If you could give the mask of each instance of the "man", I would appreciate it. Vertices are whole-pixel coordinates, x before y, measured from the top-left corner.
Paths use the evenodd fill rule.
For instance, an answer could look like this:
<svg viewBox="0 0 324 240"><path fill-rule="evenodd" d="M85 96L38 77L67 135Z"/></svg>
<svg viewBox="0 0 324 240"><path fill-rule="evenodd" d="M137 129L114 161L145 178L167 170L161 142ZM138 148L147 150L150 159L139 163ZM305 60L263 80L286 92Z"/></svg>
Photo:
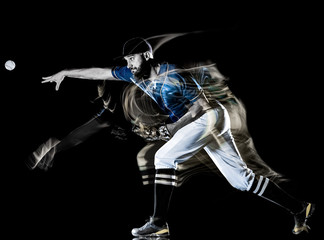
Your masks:
<svg viewBox="0 0 324 240"><path fill-rule="evenodd" d="M288 194L270 179L251 170L243 160L232 135L230 117L227 109L216 99L208 98L203 88L191 72L167 63L159 63L154 61L152 48L148 41L142 38L133 38L125 43L123 49L123 58L127 61L127 66L117 66L110 68L95 68L64 70L43 79L43 83L55 82L57 91L65 77L95 80L120 80L133 83L155 102L168 117L164 124L158 127L154 135L167 142L156 151L154 159L155 174L154 185L154 210L150 220L141 227L132 229L132 234L137 237L150 236L169 236L169 228L167 222L168 208L173 189L176 184L176 170L179 164L186 162L199 152L205 151L221 173L233 187L239 190L253 193L282 207L294 216L295 224L292 233L297 234L308 230L307 221L314 210L314 204L298 200Z"/></svg>

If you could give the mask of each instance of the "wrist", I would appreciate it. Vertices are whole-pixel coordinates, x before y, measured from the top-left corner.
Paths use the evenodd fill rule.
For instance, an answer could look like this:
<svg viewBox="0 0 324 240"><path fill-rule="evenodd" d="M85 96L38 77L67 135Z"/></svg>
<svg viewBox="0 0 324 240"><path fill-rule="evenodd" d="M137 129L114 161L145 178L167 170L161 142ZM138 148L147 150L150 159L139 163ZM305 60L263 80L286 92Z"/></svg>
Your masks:
<svg viewBox="0 0 324 240"><path fill-rule="evenodd" d="M63 70L60 72L61 76L65 77L65 76L69 77L69 74L67 74L71 71L67 70Z"/></svg>
<svg viewBox="0 0 324 240"><path fill-rule="evenodd" d="M165 125L166 129L169 133L172 137L173 136L174 124L169 124L171 123Z"/></svg>

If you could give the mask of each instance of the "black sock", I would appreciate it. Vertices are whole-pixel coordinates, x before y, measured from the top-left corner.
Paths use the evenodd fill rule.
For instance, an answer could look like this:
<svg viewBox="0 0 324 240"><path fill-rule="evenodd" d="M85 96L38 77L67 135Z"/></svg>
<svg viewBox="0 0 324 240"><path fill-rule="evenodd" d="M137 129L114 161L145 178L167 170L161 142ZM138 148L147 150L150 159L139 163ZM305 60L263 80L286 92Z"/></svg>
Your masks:
<svg viewBox="0 0 324 240"><path fill-rule="evenodd" d="M173 169L159 169L157 170L156 171L155 179L154 200L154 211L153 216L154 222L157 226L161 226L165 224L167 221L167 217L171 198L172 194L176 181L175 170Z"/></svg>
<svg viewBox="0 0 324 240"><path fill-rule="evenodd" d="M264 176L259 176L259 178L254 180L254 182L250 190L250 192L252 192L265 199L278 205L286 210L292 214L294 214L298 213L303 210L304 206L304 202L297 199L286 192L278 186L278 185L267 178L262 177Z"/></svg>

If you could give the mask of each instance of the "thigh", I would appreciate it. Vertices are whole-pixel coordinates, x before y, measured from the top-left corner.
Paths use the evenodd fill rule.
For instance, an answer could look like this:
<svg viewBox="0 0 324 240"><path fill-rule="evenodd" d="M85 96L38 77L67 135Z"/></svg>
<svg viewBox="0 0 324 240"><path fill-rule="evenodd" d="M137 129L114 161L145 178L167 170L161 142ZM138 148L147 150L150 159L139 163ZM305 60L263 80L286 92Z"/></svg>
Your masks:
<svg viewBox="0 0 324 240"><path fill-rule="evenodd" d="M219 170L232 186L240 190L248 190L252 184L254 178L254 174L252 170L247 167L240 154L237 148L231 133L229 129L228 131L214 139L216 141L212 141L207 145L204 148L207 153L213 161Z"/></svg>
<svg viewBox="0 0 324 240"><path fill-rule="evenodd" d="M176 168L178 164L188 160L195 154L199 151L212 140L212 132L211 130L215 124L217 117L214 113L213 120L209 119L207 114L204 114L203 116L191 123L179 129L173 137L158 150L155 156L155 164L156 168Z"/></svg>

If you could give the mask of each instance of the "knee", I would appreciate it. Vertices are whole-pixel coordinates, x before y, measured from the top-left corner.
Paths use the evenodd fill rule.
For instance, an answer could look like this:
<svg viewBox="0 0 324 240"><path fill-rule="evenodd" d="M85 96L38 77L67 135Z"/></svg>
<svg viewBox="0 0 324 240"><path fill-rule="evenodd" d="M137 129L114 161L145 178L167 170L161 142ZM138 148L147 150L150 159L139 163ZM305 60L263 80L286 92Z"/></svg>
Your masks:
<svg viewBox="0 0 324 240"><path fill-rule="evenodd" d="M254 181L255 175L251 170L249 171L247 171L242 174L238 176L233 178L227 179L231 185L233 187L241 191L249 191Z"/></svg>
<svg viewBox="0 0 324 240"><path fill-rule="evenodd" d="M241 182L239 183L230 183L232 187L233 187L238 190L243 191L247 191L250 189L248 188L246 183Z"/></svg>
<svg viewBox="0 0 324 240"><path fill-rule="evenodd" d="M160 148L155 154L154 160L154 164L156 169L166 169L164 168L176 169L176 167L175 160L171 157L166 154L164 150L163 152L163 148Z"/></svg>

